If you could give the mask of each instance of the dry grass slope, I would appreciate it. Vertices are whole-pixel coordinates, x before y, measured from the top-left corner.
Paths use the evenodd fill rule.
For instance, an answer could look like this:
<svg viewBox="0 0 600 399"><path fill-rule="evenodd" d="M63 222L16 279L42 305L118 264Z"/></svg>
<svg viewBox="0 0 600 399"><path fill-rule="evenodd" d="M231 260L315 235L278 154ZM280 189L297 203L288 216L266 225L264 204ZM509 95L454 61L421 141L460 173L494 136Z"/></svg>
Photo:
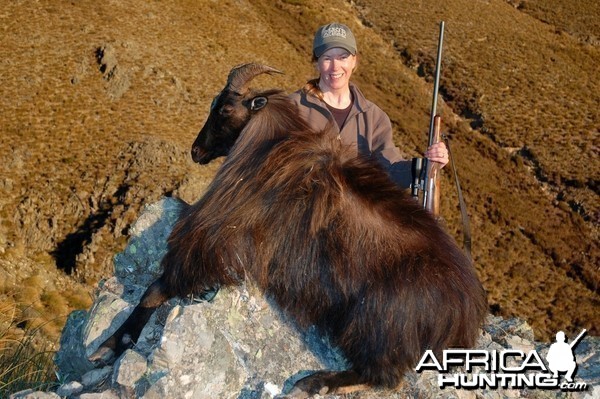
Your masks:
<svg viewBox="0 0 600 399"><path fill-rule="evenodd" d="M475 261L495 313L526 317L542 339L561 329L572 331L585 327L600 334L598 247L599 115L596 106L600 99L598 28L598 5L593 1L578 0L578 7L558 8L553 1L454 0L427 2L357 0L203 1L182 0L117 2L24 0L7 3L0 13L0 127L4 145L0 146L0 303L19 303L22 320L52 320L44 332L54 340L69 310L89 306L90 285L111 273L112 254L126 242L129 226L143 206L166 194L195 200L219 165L193 166L187 151L230 67L245 61L263 62L284 70L286 75L257 79L257 86L280 86L291 92L316 73L310 62L312 32L321 24L334 20L344 21L356 31L362 56L355 82L392 117L398 146L410 157L423 151L426 139L438 21L444 19L447 25L442 82L442 113L453 144L473 224ZM460 236L455 196L447 173L443 185L448 188L443 210L449 229Z"/></svg>

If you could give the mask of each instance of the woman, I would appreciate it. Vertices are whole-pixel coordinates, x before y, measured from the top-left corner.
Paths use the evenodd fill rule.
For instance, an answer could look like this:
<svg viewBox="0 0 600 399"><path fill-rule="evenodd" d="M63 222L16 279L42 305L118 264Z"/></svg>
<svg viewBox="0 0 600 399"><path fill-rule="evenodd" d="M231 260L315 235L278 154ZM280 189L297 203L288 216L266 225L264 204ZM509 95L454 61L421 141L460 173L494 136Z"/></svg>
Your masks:
<svg viewBox="0 0 600 399"><path fill-rule="evenodd" d="M343 143L355 146L360 153L375 156L387 170L391 178L401 187L408 188L412 182L411 173L411 161L403 160L399 151L393 142L391 122L387 114L371 101L367 100L357 87L349 81L357 63L357 48L354 36L350 29L344 24L332 23L320 27L316 32L313 43L313 59L319 73L319 78L310 81L300 90L290 96L298 106L300 113L314 129L324 129L329 122L333 122ZM444 166L448 161L448 153L444 143L440 142L430 146L424 155L432 161L438 162Z"/></svg>

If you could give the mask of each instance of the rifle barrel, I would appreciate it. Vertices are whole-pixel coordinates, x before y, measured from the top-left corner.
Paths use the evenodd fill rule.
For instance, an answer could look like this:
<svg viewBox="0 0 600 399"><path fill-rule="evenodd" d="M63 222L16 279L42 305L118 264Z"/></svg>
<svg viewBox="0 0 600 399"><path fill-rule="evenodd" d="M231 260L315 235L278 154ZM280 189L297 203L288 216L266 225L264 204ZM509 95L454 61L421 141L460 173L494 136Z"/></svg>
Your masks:
<svg viewBox="0 0 600 399"><path fill-rule="evenodd" d="M582 329L584 330L570 343L570 347L573 348L576 346L580 339L583 337L587 330L586 329Z"/></svg>
<svg viewBox="0 0 600 399"><path fill-rule="evenodd" d="M445 24L444 21L440 21L440 30L438 44L438 49L436 61L435 74L434 87L432 105L432 109L430 117L429 136L429 141L428 146L434 145L434 120L437 113L437 99L439 91L439 87L441 67L442 52L444 33L444 28Z"/></svg>

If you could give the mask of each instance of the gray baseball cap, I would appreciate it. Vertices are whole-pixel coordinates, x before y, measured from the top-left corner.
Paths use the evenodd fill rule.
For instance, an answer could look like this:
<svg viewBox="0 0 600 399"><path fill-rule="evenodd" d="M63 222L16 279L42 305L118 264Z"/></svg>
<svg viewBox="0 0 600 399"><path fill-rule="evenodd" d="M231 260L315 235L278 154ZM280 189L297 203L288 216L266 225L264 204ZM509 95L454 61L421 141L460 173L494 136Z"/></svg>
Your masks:
<svg viewBox="0 0 600 399"><path fill-rule="evenodd" d="M354 36L350 29L346 25L338 23L329 23L331 24L324 25L319 28L315 34L313 45L313 52L315 57L318 58L329 49L336 47L342 48L355 55L357 51L356 41Z"/></svg>

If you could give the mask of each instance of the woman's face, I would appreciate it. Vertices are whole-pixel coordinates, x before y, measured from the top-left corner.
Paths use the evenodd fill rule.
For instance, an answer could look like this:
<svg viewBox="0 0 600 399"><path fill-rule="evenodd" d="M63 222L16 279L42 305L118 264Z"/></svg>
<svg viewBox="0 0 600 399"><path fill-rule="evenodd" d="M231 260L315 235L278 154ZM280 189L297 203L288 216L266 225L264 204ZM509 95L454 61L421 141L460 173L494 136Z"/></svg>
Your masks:
<svg viewBox="0 0 600 399"><path fill-rule="evenodd" d="M320 74L320 85L322 90L330 89L334 91L348 87L351 75L356 65L356 56L351 54L346 50L342 48L331 48L321 55L317 62L317 68Z"/></svg>

